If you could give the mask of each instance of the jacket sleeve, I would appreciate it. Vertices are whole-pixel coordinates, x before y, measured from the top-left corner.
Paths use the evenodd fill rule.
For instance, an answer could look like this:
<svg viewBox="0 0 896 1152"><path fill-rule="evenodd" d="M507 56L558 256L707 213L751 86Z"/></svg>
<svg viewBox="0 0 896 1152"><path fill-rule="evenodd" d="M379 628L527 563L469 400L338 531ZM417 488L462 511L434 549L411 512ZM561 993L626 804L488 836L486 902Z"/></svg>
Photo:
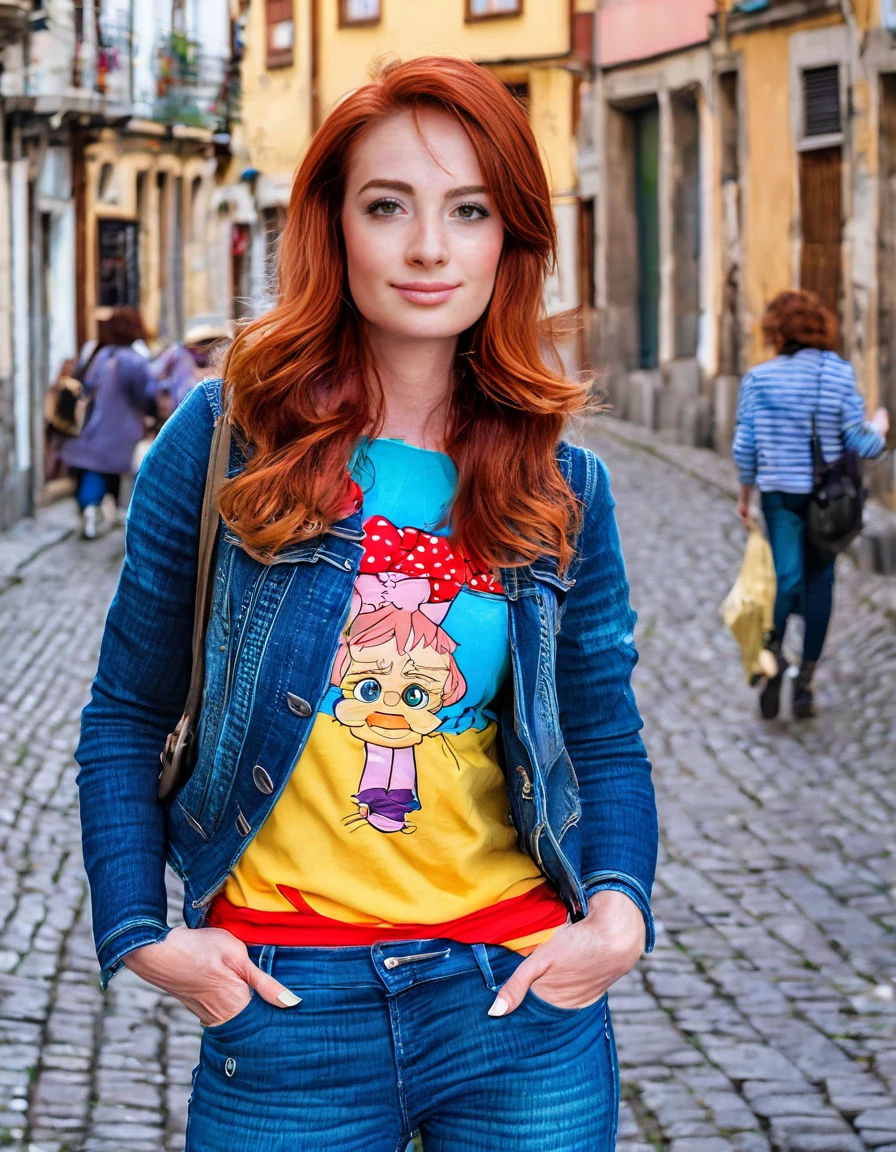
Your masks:
<svg viewBox="0 0 896 1152"><path fill-rule="evenodd" d="M164 813L156 801L161 749L183 710L190 678L199 519L214 420L204 388L197 388L161 431L140 468L127 519L125 557L118 587L108 614L91 698L82 715L80 743L76 752L84 860L91 891L94 933L104 989L129 951L167 936Z"/></svg>
<svg viewBox="0 0 896 1152"><path fill-rule="evenodd" d="M557 681L561 729L578 780L581 803L582 877L587 897L602 889L622 890L639 906L645 918L648 952L654 945L654 928L650 905L658 845L658 827L651 768L640 734L642 723L630 679L638 657L633 639L636 617L629 603L629 591L606 467L591 453L581 453L588 470L583 524L574 584L568 593L557 644Z"/></svg>
<svg viewBox="0 0 896 1152"><path fill-rule="evenodd" d="M757 466L757 450L755 436L754 405L754 391L749 373L742 381L739 394L736 418L736 426L732 449L732 455L738 470L740 484L752 485L756 482Z"/></svg>
<svg viewBox="0 0 896 1152"><path fill-rule="evenodd" d="M838 366L842 371L844 392L845 393L841 408L842 416L842 433L845 449L857 452L861 458L874 458L880 455L885 447L885 438L866 419L865 401L858 391L852 366L847 362L838 360Z"/></svg>

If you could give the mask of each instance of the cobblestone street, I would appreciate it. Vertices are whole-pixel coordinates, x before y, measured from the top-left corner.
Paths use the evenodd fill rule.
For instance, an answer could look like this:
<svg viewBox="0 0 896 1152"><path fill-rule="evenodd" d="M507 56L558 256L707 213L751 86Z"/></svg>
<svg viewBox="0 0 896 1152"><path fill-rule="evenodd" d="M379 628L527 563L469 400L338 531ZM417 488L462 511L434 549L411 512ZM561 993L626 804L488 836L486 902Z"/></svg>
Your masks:
<svg viewBox="0 0 896 1152"><path fill-rule="evenodd" d="M896 621L888 612L880 581L841 559L828 652L817 678L818 719L761 723L734 644L719 620L718 606L734 579L745 541L730 498L660 458L598 430L588 440L610 465L639 625L638 690L658 791L663 842L655 896L658 948L611 996L623 1078L619 1152L896 1152L896 844L893 735L896 718ZM0 771L5 786L0 811L0 992L0 1145L25 1152L174 1152L180 1148L199 1028L189 1013L125 972L100 994L80 857L73 748L122 551L122 533L117 529L91 546L72 538L38 555L0 597ZM177 889L171 884L172 915L177 915Z"/></svg>

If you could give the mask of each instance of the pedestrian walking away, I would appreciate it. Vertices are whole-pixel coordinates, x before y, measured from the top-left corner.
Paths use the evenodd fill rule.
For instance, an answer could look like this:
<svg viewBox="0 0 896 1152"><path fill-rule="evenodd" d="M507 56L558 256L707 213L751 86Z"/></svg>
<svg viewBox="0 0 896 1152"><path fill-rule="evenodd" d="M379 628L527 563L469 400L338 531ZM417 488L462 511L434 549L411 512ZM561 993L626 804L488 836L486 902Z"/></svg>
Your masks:
<svg viewBox="0 0 896 1152"><path fill-rule="evenodd" d="M156 357L149 366L151 381L151 391L155 404L157 421L160 427L185 398L191 389L207 375L210 359L229 342L231 336L230 325L215 318L197 319L188 324L183 343L175 342Z"/></svg>
<svg viewBox="0 0 896 1152"><path fill-rule="evenodd" d="M61 448L61 460L74 471L77 484L77 498L82 518L82 535L91 540L97 536L99 511L105 494L110 494L119 505L121 475L132 474L134 449L145 433L145 417L151 407L148 391L149 381L146 359L131 347L132 342L142 340L146 335L139 312L134 307L115 308L108 319L100 322L99 346L93 353L83 379L83 395L89 405L81 433Z"/></svg>
<svg viewBox="0 0 896 1152"><path fill-rule="evenodd" d="M463 60L435 57L390 64L333 108L299 167L282 236L277 306L236 335L222 372L189 392L150 448L135 484L121 574L77 751L83 841L103 987L123 965L184 1003L205 1025L185 1132L187 1152L400 1152L417 1132L426 1152L612 1152L620 1086L607 991L654 944L650 900L658 847L654 791L630 677L638 654L607 469L595 455L562 439L566 420L587 404L589 384L561 375L540 310L557 243L549 188L526 113L491 73ZM164 861L183 879L185 925L168 928Z"/></svg>
<svg viewBox="0 0 896 1152"><path fill-rule="evenodd" d="M754 486L758 487L777 579L773 628L764 639L775 671L761 682L760 711L767 720L779 714L781 688L787 667L782 648L789 616L803 615L805 623L802 659L793 687L792 712L800 720L814 715L813 674L823 648L832 609L835 555L811 539L807 530L816 472L813 460L813 437L817 434L824 460L831 463L850 451L866 459L882 453L890 423L886 410L880 409L866 422L864 401L858 392L852 366L834 352L838 342L837 321L812 293L791 290L778 295L767 307L763 320L763 335L778 355L748 372L741 384L733 451L740 478L738 511L747 527L750 523L750 502Z"/></svg>

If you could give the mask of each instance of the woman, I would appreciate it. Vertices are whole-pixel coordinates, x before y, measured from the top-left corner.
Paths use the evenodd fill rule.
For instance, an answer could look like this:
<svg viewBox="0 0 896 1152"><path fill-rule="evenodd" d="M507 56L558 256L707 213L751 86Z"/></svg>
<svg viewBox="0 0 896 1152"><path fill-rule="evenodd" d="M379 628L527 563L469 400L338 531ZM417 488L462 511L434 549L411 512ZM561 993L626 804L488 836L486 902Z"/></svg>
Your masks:
<svg viewBox="0 0 896 1152"><path fill-rule="evenodd" d="M619 1079L605 992L653 942L649 903L657 845L655 802L630 677L636 658L632 614L605 467L591 454L559 440L567 416L581 408L585 391L544 364L539 308L556 241L548 186L526 116L494 76L467 62L431 57L393 66L338 104L314 139L297 174L281 245L279 305L239 335L226 360L224 398L218 381L195 388L165 426L140 471L130 515L125 565L78 751L84 844L104 986L121 964L180 999L206 1026L190 1104L189 1152L335 1148L396 1152L418 1128L429 1152L500 1148L594 1152L614 1147ZM164 816L155 801L158 754L183 705L188 683L199 511L213 423L226 404L238 440L225 483L197 768ZM186 926L168 930L163 875L165 856L184 879Z"/></svg>
<svg viewBox="0 0 896 1152"><path fill-rule="evenodd" d="M802 662L793 686L792 713L800 720L814 715L812 680L816 664L821 656L832 607L835 556L813 548L806 539L806 523L813 480L811 442L813 413L825 459L832 462L849 449L868 459L882 453L890 422L886 411L879 408L871 422L866 422L864 400L858 393L852 366L834 352L838 342L836 319L813 294L803 291L785 291L776 296L765 310L762 334L778 355L748 372L741 385L733 452L740 476L738 513L746 525L750 520L750 503L753 487L758 486L778 581L773 630L765 640L777 663L778 673L765 681L760 694L761 715L768 720L779 715L781 685L787 666L781 654L788 616L801 613L805 621Z"/></svg>
<svg viewBox="0 0 896 1152"><path fill-rule="evenodd" d="M149 378L146 359L130 346L136 341L144 341L146 334L139 311L131 307L114 308L108 319L100 323L98 347L91 358L83 379L83 396L89 401L88 415L80 435L62 447L61 458L76 474L77 498L82 518L82 536L92 540L97 536L99 507L107 492L119 503L121 474L132 474L133 451L145 432L144 416L150 403L148 396Z"/></svg>

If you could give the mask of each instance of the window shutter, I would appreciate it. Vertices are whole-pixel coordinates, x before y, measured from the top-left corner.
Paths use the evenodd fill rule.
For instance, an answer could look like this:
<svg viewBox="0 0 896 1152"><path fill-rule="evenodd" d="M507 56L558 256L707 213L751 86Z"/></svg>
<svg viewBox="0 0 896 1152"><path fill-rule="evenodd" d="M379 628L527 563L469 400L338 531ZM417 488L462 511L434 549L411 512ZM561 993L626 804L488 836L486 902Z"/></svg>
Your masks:
<svg viewBox="0 0 896 1152"><path fill-rule="evenodd" d="M808 137L836 134L841 131L839 76L839 65L832 65L824 67L804 70L803 77L804 116L804 135Z"/></svg>
<svg viewBox="0 0 896 1152"><path fill-rule="evenodd" d="M267 69L292 66L294 57L294 21L293 0L266 0L267 64Z"/></svg>

